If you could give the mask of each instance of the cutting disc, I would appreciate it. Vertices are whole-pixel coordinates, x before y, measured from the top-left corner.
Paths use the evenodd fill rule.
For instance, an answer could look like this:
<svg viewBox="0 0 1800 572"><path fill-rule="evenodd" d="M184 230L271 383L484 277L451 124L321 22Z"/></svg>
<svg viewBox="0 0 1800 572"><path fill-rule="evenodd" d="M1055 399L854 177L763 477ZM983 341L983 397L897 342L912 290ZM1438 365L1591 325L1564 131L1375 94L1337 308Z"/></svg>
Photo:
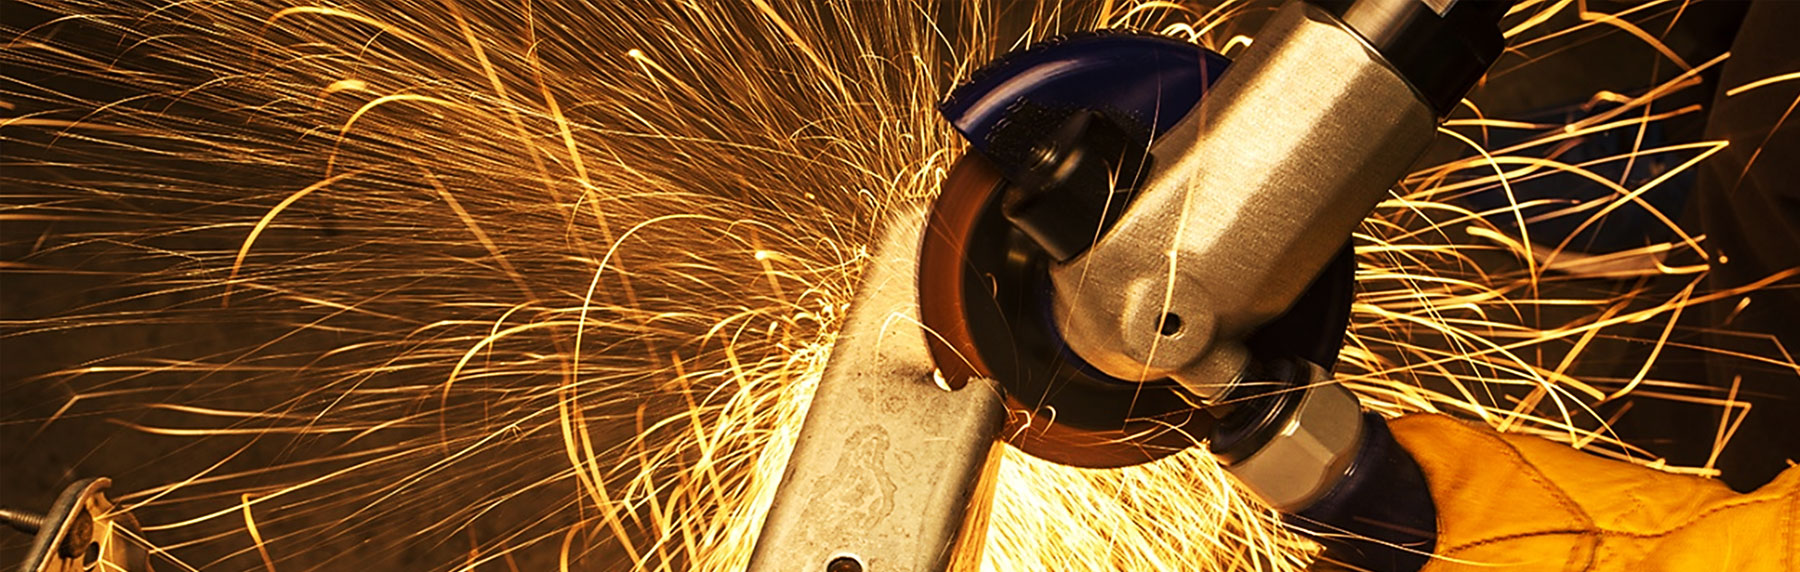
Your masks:
<svg viewBox="0 0 1800 572"><path fill-rule="evenodd" d="M929 217L920 257L920 309L934 359L946 381L957 386L972 377L992 378L1006 386L1011 428L1006 432L1009 442L1035 456L1063 464L1087 467L1113 467L1142 463L1186 449L1208 434L1214 418L1185 401L1173 383L1133 383L1107 377L1072 354L1056 331L1051 306L1046 257L1002 215L998 202L1006 184L996 167L983 156L967 155L951 169Z"/></svg>

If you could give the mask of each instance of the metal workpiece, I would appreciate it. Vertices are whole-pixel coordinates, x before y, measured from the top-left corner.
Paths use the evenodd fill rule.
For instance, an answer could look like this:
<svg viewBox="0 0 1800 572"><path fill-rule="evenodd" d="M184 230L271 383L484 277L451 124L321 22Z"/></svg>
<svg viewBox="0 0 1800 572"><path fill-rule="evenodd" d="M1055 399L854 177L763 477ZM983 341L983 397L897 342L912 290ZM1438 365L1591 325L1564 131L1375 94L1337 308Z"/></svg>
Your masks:
<svg viewBox="0 0 1800 572"><path fill-rule="evenodd" d="M1288 309L1343 245L1358 224L1434 138L1437 116L1379 55L1335 17L1312 3L1296 1L1287 3L1188 115L1151 145L1152 170L1122 219L1086 253L1052 268L1057 325L1072 351L1106 374L1129 381L1171 378L1202 399L1211 399L1228 390L1250 356L1221 340L1240 340Z"/></svg>
<svg viewBox="0 0 1800 572"><path fill-rule="evenodd" d="M136 518L113 503L104 494L112 482L107 477L79 480L66 488L42 518L26 518L36 530L33 541L18 569L22 572L73 572L95 570L130 572L148 572L150 568L148 548L134 539L139 526Z"/></svg>
<svg viewBox="0 0 1800 572"><path fill-rule="evenodd" d="M1297 406L1273 436L1259 449L1247 457L1225 465L1226 469L1247 488L1272 507L1288 513L1304 510L1339 483L1358 451L1364 434L1363 417L1359 402L1353 394L1339 384L1320 383L1291 390L1299 393Z"/></svg>
<svg viewBox="0 0 1800 572"><path fill-rule="evenodd" d="M934 383L935 367L919 324L916 295L917 258L924 212L898 217L878 245L809 409L751 558L749 571L883 572L973 569L978 563L999 452L997 437L1006 415L998 387L987 379L974 379L954 391Z"/></svg>

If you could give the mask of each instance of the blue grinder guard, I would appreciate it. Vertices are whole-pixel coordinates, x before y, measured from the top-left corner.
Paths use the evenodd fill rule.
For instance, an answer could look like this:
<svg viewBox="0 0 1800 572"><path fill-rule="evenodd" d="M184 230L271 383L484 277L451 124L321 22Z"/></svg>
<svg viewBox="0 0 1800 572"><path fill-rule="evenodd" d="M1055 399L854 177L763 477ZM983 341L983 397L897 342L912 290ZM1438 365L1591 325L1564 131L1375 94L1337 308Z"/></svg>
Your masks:
<svg viewBox="0 0 1800 572"><path fill-rule="evenodd" d="M950 94L938 110L978 152L992 153L997 129L1021 106L1060 110L1084 109L1105 112L1117 120L1128 120L1156 135L1167 131L1193 108L1208 87L1230 63L1225 57L1186 42L1160 36L1114 32L1093 32L1050 40L1008 55L990 64Z"/></svg>

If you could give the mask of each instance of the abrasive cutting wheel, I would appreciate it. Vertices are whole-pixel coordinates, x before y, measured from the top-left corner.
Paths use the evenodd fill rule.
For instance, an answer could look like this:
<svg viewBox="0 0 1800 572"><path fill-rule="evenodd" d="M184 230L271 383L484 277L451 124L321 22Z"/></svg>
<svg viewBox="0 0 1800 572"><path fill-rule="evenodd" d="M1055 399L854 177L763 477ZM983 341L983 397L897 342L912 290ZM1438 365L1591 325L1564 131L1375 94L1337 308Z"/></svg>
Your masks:
<svg viewBox="0 0 1800 572"><path fill-rule="evenodd" d="M1132 382L1113 378L1085 363L1066 346L1055 326L1048 271L1053 258L1002 211L1010 180L1061 121L1081 112L1102 118L1139 141L1140 149L1191 110L1227 60L1195 45L1159 36L1107 33L1056 39L992 63L953 93L939 110L970 142L970 151L951 168L929 216L919 260L920 313L934 360L948 383L957 387L972 377L992 378L1004 386L1011 417L1006 439L1029 454L1061 464L1086 467L1115 467L1142 463L1176 453L1207 438L1215 423L1214 413L1197 406L1171 381ZM1350 253L1347 246L1286 315L1260 329L1247 343L1255 355L1272 358L1295 357L1328 367L1335 362L1347 319L1352 286Z"/></svg>

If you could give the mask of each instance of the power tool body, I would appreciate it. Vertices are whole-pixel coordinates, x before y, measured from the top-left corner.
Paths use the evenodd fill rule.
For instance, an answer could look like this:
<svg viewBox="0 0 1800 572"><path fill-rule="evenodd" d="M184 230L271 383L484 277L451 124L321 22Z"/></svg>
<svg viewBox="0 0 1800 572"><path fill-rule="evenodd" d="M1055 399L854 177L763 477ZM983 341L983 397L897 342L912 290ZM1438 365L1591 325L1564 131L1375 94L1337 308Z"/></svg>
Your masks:
<svg viewBox="0 0 1800 572"><path fill-rule="evenodd" d="M1327 545L1327 558L1372 569L1417 570L1432 553L1436 514L1419 468L1387 432L1385 422L1329 377L1347 322L1353 285L1349 236L1435 137L1436 127L1487 69L1504 45L1497 26L1511 2L1392 0L1292 0L1279 9L1236 62L1181 40L1113 31L1061 38L1003 58L951 93L939 110L970 144L928 212L904 218L881 248L884 257L917 262L911 297L894 295L890 271L881 297L865 293L845 334L854 340L875 334L850 331L863 324L914 348L911 370L882 381L897 388L938 383L960 399L1004 402L1004 420L937 418L946 434L912 437L929 442L1000 439L1032 455L1067 465L1103 468L1143 463L1203 444L1248 489ZM903 417L920 416L912 426L933 424L927 406L870 417L869 399L898 394L846 373L881 348L839 344L812 406L753 557L752 570L937 570L970 562L984 507L992 450L901 442ZM934 447L982 459L920 480L915 489L966 491L937 501L954 506L960 524L920 524L918 511L892 504L908 492L886 470L843 471L852 455L863 468L905 463ZM827 523L798 515L818 513L822 493L858 490L858 506L896 507ZM853 455L842 436L877 433L901 438ZM854 383L874 392L846 398L828 386ZM875 547L875 537L906 540Z"/></svg>

